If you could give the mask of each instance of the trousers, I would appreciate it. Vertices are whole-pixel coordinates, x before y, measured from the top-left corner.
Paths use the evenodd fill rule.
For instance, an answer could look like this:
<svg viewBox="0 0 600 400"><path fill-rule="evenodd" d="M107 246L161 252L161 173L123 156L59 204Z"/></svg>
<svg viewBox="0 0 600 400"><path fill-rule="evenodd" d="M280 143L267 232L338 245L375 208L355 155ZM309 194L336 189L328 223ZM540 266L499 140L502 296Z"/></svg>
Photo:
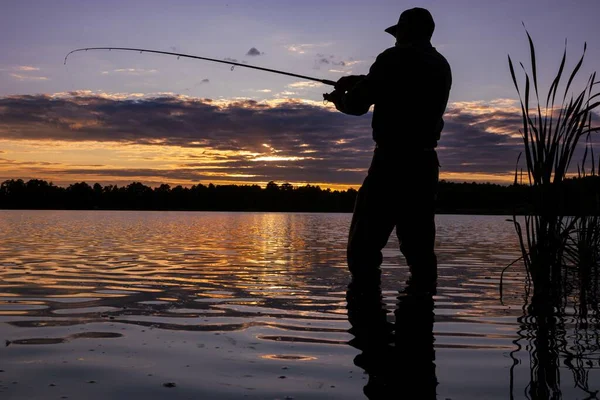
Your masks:
<svg viewBox="0 0 600 400"><path fill-rule="evenodd" d="M405 257L411 273L411 279L435 279L437 275L437 260L435 254L435 204L440 167L436 150L400 151L376 147L367 176L358 192L350 229L347 250L347 260L349 269L354 279L379 279L382 260L382 250L386 245L394 228L400 244L400 250Z"/></svg>

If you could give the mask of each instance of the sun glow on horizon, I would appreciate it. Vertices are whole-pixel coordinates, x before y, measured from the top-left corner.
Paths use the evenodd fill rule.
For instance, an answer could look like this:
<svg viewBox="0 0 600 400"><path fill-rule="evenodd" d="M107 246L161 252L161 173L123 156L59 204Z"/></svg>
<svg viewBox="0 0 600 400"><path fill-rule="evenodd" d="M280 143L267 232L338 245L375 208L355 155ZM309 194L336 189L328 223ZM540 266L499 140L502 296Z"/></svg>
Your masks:
<svg viewBox="0 0 600 400"><path fill-rule="evenodd" d="M369 118L349 118L338 113L332 106L300 98L277 98L259 101L238 97L214 100L170 93L139 94L80 90L43 95L0 97L0 179L46 179L62 185L83 181L126 184L136 181L153 185L165 183L186 186L197 184L247 184L264 186L269 182L318 185L327 188L358 188L366 175L372 152ZM444 159L440 178L450 181L510 184L514 180L513 164L521 145L518 136L519 115L514 100L498 99L491 101L454 102L450 104L446 120L451 128L444 131L438 151ZM461 162L465 149L480 147L490 154L496 152L507 160L483 158L469 152L469 162ZM35 118L18 117L23 102L39 107ZM493 169L498 172L505 165L506 172L496 173L487 172L490 161L495 162Z"/></svg>

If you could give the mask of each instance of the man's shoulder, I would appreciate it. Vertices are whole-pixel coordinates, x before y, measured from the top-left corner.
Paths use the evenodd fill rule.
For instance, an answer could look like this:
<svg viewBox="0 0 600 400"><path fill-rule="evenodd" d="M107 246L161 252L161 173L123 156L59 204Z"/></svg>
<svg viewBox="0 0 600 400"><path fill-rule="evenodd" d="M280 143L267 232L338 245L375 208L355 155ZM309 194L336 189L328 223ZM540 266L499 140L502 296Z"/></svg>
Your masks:
<svg viewBox="0 0 600 400"><path fill-rule="evenodd" d="M377 61L389 61L400 58L415 59L415 56L422 54L430 53L439 56L445 60L443 56L432 47L422 48L417 47L397 45L386 49L377 56Z"/></svg>
<svg viewBox="0 0 600 400"><path fill-rule="evenodd" d="M433 48L432 47L435 56L439 64L445 68L445 69L450 70L450 65L448 61L444 55L440 53L437 49Z"/></svg>
<svg viewBox="0 0 600 400"><path fill-rule="evenodd" d="M379 61L388 60L398 55L398 48L396 47L390 47L381 52L376 58L376 61Z"/></svg>
<svg viewBox="0 0 600 400"><path fill-rule="evenodd" d="M381 51L380 56L390 55L393 54L397 54L397 53L400 48L401 47L395 46L393 46L386 49L382 52Z"/></svg>
<svg viewBox="0 0 600 400"><path fill-rule="evenodd" d="M387 70L387 69L392 68L398 64L398 60L402 59L402 53L398 47L390 47L381 52L376 58L374 65L375 68Z"/></svg>
<svg viewBox="0 0 600 400"><path fill-rule="evenodd" d="M450 72L450 65L446 58L435 48L431 46L425 47L401 46L397 45L386 49L377 56L374 66L376 69L385 71L390 70L398 71L405 68L420 68L423 66L432 66Z"/></svg>
<svg viewBox="0 0 600 400"><path fill-rule="evenodd" d="M447 60L445 56L434 47L432 47L432 50L434 54L442 60L446 62L447 62Z"/></svg>

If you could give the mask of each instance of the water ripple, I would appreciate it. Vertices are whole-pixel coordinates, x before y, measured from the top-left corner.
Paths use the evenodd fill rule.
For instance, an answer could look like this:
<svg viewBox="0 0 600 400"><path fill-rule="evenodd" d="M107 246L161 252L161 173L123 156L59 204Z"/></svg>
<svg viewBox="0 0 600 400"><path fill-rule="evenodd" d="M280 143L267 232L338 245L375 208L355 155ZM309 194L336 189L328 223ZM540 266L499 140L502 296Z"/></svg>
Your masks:
<svg viewBox="0 0 600 400"><path fill-rule="evenodd" d="M327 359L329 364L351 368L354 349L347 345L352 338L346 312L346 290L349 278L345 265L345 249L350 215L242 213L79 212L10 211L0 213L0 333L14 345L63 346L75 339L90 339L103 346L128 346L141 355L163 332L182 335L168 346L191 342L194 349L229 348L241 360L304 365ZM500 302L498 289L502 268L520 256L512 225L500 217L473 217L439 216L438 223L439 282L435 308L434 334L442 392L445 373L451 370L457 358L468 359L474 351L488 358L490 353L515 351L524 292L524 270L517 264L504 275L504 302ZM395 241L391 239L384 251L382 294L392 323L396 297L409 273ZM479 372L482 380L495 378L499 370L492 366ZM187 335L198 334L217 335L201 343ZM451 379L447 393L458 384ZM508 368L513 362L509 360L498 368ZM365 384L357 377L355 387ZM222 359L212 354L215 363Z"/></svg>

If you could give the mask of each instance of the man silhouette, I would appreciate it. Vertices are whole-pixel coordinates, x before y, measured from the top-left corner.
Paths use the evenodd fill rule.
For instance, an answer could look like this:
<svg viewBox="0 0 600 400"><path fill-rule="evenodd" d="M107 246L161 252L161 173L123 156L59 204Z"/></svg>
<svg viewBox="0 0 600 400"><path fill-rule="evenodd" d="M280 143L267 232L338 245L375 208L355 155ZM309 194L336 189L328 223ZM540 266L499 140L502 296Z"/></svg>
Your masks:
<svg viewBox="0 0 600 400"><path fill-rule="evenodd" d="M402 251L410 268L412 280L430 282L437 277L437 260L434 252L435 232L435 201L439 172L439 163L435 149L443 127L443 117L447 104L452 80L450 66L444 57L429 43L436 25L429 11L422 8L412 8L402 13L397 24L385 30L396 37L396 44L379 55L366 76L351 76L340 78L333 93L326 96L341 112L352 115L364 115L374 103L372 126L376 146L370 169L358 194L350 230L347 253L349 267L354 279L379 282L383 248L395 226Z"/></svg>

